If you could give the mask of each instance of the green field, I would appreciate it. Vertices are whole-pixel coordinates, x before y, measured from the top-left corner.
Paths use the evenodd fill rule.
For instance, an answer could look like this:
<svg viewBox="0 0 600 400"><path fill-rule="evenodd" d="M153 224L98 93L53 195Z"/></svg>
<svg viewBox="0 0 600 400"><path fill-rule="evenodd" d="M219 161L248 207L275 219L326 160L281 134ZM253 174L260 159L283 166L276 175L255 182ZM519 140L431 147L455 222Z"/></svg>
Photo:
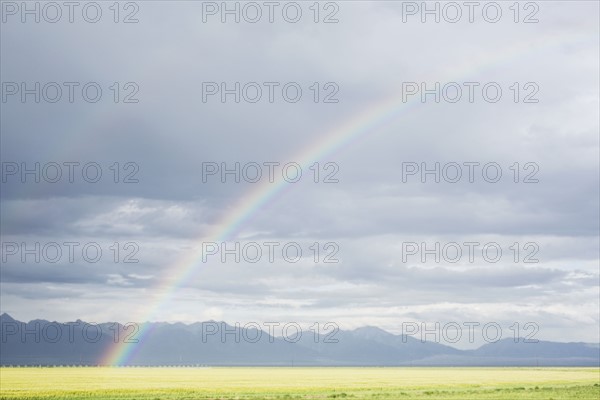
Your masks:
<svg viewBox="0 0 600 400"><path fill-rule="evenodd" d="M600 369L596 368L299 368L261 368L147 368L76 367L72 368L0 368L0 399L208 399L324 399L341 398L364 399L549 399L600 399Z"/></svg>

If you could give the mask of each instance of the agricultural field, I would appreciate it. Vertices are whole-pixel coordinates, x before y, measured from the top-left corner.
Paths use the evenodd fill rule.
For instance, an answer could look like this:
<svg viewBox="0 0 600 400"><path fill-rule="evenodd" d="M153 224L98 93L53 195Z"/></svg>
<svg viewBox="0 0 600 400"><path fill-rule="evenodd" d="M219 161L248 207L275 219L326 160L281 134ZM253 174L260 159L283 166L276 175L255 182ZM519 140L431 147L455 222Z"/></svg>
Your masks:
<svg viewBox="0 0 600 400"><path fill-rule="evenodd" d="M596 368L353 368L340 367L322 368L287 367L283 368L246 367L190 368L168 368L63 367L57 368L0 368L0 399L191 399L331 399L336 398L375 399L478 399L600 399L600 369Z"/></svg>

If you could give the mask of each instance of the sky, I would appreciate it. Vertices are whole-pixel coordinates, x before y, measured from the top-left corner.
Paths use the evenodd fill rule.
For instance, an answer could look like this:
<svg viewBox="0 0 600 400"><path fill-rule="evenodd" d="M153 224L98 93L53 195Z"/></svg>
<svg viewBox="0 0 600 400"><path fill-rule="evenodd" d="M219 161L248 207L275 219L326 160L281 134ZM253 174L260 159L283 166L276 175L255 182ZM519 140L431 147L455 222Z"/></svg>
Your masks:
<svg viewBox="0 0 600 400"><path fill-rule="evenodd" d="M222 13L221 2L121 2L117 11L110 2L84 3L72 10L39 6L39 23L16 2L2 2L1 47L1 138L2 179L0 196L2 249L0 309L18 319L193 322L213 319L234 322L295 321L305 327L332 321L345 330L370 325L400 334L404 323L497 322L508 336L512 325L536 324L536 339L599 342L599 4L591 1L520 2L517 14L511 2L484 3L472 10L461 3L426 3L440 15L422 13L421 2L348 1L326 2L280 2L272 10L262 2L228 2L240 15ZM275 243L271 260L267 243ZM214 233L228 230L225 239ZM253 195L265 200L252 204Z"/></svg>

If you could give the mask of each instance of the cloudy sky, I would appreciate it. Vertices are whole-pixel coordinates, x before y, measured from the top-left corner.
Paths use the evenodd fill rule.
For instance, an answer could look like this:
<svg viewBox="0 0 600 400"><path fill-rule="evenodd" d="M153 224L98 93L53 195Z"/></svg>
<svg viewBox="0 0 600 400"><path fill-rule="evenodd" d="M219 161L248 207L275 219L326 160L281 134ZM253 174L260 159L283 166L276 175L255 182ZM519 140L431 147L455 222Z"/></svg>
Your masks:
<svg viewBox="0 0 600 400"><path fill-rule="evenodd" d="M262 3L239 3L239 23L217 3L152 1L121 4L117 12L108 1L72 10L41 7L39 24L16 3L2 2L1 49L2 264L1 310L20 320L159 321L296 321L306 326L331 321L346 329L372 324L399 334L403 323L497 322L504 327L531 322L538 325L537 339L597 342L599 338L599 5L594 1L521 3L517 13L511 2L483 3L472 10L439 2L440 18L423 13L419 3L370 1L280 3L272 11ZM222 252L221 241L230 249L240 246L240 263ZM293 182L298 165L303 175L296 184L282 179L282 166L289 163L286 178ZM240 163L240 183L232 173L221 177L221 167L233 169ZM277 242L272 261L264 242ZM274 181L269 183L268 165L273 162ZM439 173L421 174L439 165ZM262 179L252 181L261 165ZM476 242L470 259L468 243Z"/></svg>

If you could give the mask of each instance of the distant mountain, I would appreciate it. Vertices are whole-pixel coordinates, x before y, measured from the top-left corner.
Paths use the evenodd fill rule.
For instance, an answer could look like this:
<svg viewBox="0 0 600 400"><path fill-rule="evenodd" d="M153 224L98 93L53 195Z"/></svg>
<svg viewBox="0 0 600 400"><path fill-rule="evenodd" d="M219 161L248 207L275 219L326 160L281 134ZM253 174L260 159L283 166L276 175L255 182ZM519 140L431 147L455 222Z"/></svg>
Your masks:
<svg viewBox="0 0 600 400"><path fill-rule="evenodd" d="M422 342L410 336L395 335L376 327L364 327L349 331L340 331L333 335L305 331L296 336L293 328L288 332L287 341L260 329L235 327L222 322L210 321L187 324L150 323L134 333L134 328L114 323L91 324L79 320L68 324L39 320L24 322L18 321L4 313L0 317L1 330L0 351L0 365L100 365L114 344L129 339L142 338L143 345L136 343L129 344L133 349L127 365L295 365L336 366L346 365L365 366L443 366L447 365L526 366L548 365L561 366L600 366L600 346L583 343L560 343L543 341L531 343L509 339L487 344L475 350L460 350L434 342Z"/></svg>

